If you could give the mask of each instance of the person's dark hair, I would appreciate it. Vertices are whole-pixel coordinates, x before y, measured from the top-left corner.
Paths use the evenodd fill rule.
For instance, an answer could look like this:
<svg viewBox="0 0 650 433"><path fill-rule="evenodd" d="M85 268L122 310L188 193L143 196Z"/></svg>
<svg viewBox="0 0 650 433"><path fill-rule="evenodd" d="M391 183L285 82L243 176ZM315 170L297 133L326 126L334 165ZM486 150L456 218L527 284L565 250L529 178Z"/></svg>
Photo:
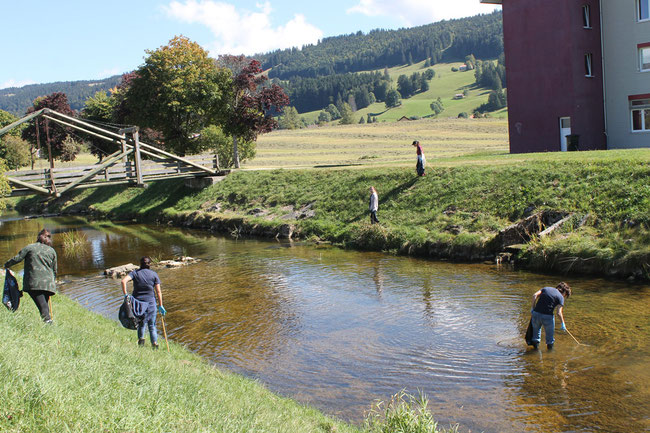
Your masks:
<svg viewBox="0 0 650 433"><path fill-rule="evenodd" d="M51 247L52 246L52 242L51 235L50 231L46 229L42 229L38 234L37 238L37 242L40 243L47 245Z"/></svg>
<svg viewBox="0 0 650 433"><path fill-rule="evenodd" d="M412 145L415 146L419 144L419 142L420 141L416 140L414 141L413 141Z"/></svg>
<svg viewBox="0 0 650 433"><path fill-rule="evenodd" d="M562 294L568 299L571 295L572 291L570 286L565 282L560 282L556 287L558 291Z"/></svg>
<svg viewBox="0 0 650 433"><path fill-rule="evenodd" d="M151 258L149 256L145 256L140 259L140 268L143 269L150 269L151 262Z"/></svg>

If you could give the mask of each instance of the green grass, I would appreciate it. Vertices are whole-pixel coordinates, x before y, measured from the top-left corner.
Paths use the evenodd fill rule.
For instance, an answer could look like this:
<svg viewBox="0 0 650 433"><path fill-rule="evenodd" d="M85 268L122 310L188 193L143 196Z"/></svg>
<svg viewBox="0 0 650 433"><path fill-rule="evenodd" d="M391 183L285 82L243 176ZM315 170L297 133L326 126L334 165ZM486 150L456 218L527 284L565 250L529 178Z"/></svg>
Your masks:
<svg viewBox="0 0 650 433"><path fill-rule="evenodd" d="M55 296L54 303L55 324L51 327L42 323L30 299L23 297L21 308L14 314L0 310L0 332L4 335L0 344L0 406L0 431L7 433L52 432L330 432L357 432L357 428L326 417L316 410L273 394L257 382L219 370L180 346L172 343L170 353L137 347L135 331L128 331L115 322L92 313L63 296Z"/></svg>
<svg viewBox="0 0 650 433"><path fill-rule="evenodd" d="M579 263L599 263L592 273L625 275L648 274L650 216L647 211L650 207L650 150L555 153L518 155L479 153L439 157L429 154L430 167L425 178L416 178L413 166L340 169L237 171L215 185L198 192L186 190L179 181L156 182L146 189L114 187L82 191L49 207L50 211L80 205L114 217L137 217L150 221L160 217L176 218L220 203L221 211L216 214L205 214L194 222L199 226L216 225L228 232L235 230L259 233L288 222L295 225L297 233L304 238L315 237L360 249L391 251L428 256L479 260L489 255L489 241L502 229L523 217L527 208L559 210L589 216L587 225L570 234L565 233L531 244L525 255L531 267L550 270L592 269ZM381 226L369 226L367 213L368 189L372 184L379 190ZM316 213L313 218L291 220L290 210L296 210L310 204ZM255 208L265 209L268 213L260 219L249 215ZM33 200L23 202L22 206L33 204ZM231 221L224 225L216 221Z"/></svg>
<svg viewBox="0 0 650 433"><path fill-rule="evenodd" d="M474 71L452 72L451 67L459 68L462 63L455 63L441 63L430 67L436 71L436 75L430 82L430 90L402 100L403 105L386 110L384 102L378 102L371 105L354 113L356 122L362 116L365 120L368 113L376 114L378 122L393 122L404 116L410 117L415 116L423 117L432 114L430 104L440 96L446 110L438 118L456 118L460 112L465 112L471 115L478 106L487 102L490 89L476 88ZM400 74L409 76L416 72L423 73L426 69L423 61L409 66L407 65L390 68L388 70L395 87ZM316 122L320 110L300 114L311 123ZM453 99L454 95L461 93L466 89L470 92L466 98L459 100ZM491 114L494 117L507 118L507 108ZM331 123L337 124L338 120Z"/></svg>

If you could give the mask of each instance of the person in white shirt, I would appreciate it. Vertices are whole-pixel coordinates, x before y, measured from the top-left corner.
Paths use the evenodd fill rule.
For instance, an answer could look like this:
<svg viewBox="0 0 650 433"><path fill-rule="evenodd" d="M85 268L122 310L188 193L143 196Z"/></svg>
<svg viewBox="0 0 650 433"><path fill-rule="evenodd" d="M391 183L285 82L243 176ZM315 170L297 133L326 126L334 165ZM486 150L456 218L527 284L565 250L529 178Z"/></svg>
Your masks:
<svg viewBox="0 0 650 433"><path fill-rule="evenodd" d="M369 205L370 217L371 224L378 223L379 223L379 221L376 214L378 209L378 195L376 190L373 185L370 188L370 201Z"/></svg>

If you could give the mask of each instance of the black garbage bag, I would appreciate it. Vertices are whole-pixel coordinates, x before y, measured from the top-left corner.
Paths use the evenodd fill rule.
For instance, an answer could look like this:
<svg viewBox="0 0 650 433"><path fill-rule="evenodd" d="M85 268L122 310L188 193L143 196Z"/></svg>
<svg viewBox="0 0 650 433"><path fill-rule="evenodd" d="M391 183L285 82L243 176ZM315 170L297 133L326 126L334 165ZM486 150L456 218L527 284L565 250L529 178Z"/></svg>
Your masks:
<svg viewBox="0 0 650 433"><path fill-rule="evenodd" d="M527 345L533 345L532 338L533 338L533 334L532 317L531 320L529 322L525 335L525 340Z"/></svg>
<svg viewBox="0 0 650 433"><path fill-rule="evenodd" d="M14 275L8 270L6 270L5 279L2 302L10 311L15 311L19 308L20 298L23 296L22 291L19 290L18 283Z"/></svg>
<svg viewBox="0 0 650 433"><path fill-rule="evenodd" d="M121 323L125 328L133 330L137 329L142 320L142 316L136 316L134 312L132 303L133 299L132 296L126 296L124 301L119 310L118 316Z"/></svg>

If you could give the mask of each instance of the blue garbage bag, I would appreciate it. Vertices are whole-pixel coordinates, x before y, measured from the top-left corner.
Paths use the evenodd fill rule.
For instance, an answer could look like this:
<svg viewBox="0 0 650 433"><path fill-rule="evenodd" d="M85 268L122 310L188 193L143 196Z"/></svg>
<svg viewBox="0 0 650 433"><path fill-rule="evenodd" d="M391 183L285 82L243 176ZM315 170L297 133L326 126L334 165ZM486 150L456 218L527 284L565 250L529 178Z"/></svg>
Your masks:
<svg viewBox="0 0 650 433"><path fill-rule="evenodd" d="M15 277L12 273L7 270L5 274L5 279L2 302L10 311L16 311L19 306L21 296L22 298L22 293L19 289L18 283Z"/></svg>

